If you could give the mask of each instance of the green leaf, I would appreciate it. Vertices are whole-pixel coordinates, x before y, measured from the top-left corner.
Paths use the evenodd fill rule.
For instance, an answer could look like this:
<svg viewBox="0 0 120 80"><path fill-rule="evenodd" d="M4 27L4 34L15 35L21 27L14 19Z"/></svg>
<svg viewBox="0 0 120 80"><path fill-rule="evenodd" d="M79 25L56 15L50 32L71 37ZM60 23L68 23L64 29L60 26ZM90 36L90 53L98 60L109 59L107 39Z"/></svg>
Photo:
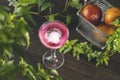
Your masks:
<svg viewBox="0 0 120 80"><path fill-rule="evenodd" d="M70 5L72 7L77 8L75 9L80 9L82 7L82 3L81 5L80 0L71 0Z"/></svg>
<svg viewBox="0 0 120 80"><path fill-rule="evenodd" d="M6 35L6 33L5 35L3 31L0 31L0 36L1 34L0 39L0 43L7 43L8 39Z"/></svg>
<svg viewBox="0 0 120 80"><path fill-rule="evenodd" d="M70 45L74 45L78 40L79 39L76 39L69 41Z"/></svg>
<svg viewBox="0 0 120 80"><path fill-rule="evenodd" d="M6 53L8 57L11 58L13 57L12 51L9 49L9 50L6 48L4 49L5 55Z"/></svg>
<svg viewBox="0 0 120 80"><path fill-rule="evenodd" d="M77 50L76 47L73 47L73 54L72 54L74 58L77 54Z"/></svg>
<svg viewBox="0 0 120 80"><path fill-rule="evenodd" d="M49 21L51 21L55 20L54 17L55 19L55 15L49 15Z"/></svg>
<svg viewBox="0 0 120 80"><path fill-rule="evenodd" d="M114 41L113 49L118 52L120 52L119 48L120 50L120 38L116 38Z"/></svg>
<svg viewBox="0 0 120 80"><path fill-rule="evenodd" d="M47 9L48 8L53 6L53 3L52 5L49 1L48 3L44 3L41 7L41 11L43 11Z"/></svg>
<svg viewBox="0 0 120 80"><path fill-rule="evenodd" d="M119 16L116 20L111 23L111 24L116 26L120 26L120 18Z"/></svg>
<svg viewBox="0 0 120 80"><path fill-rule="evenodd" d="M24 37L25 37L27 43L26 48L28 48L30 44L30 39L29 32L25 32L27 33L24 33Z"/></svg>
<svg viewBox="0 0 120 80"><path fill-rule="evenodd" d="M9 6L14 6L15 8L17 1L15 0L8 0L9 2Z"/></svg>
<svg viewBox="0 0 120 80"><path fill-rule="evenodd" d="M63 52L64 54L70 52L71 49L70 48L66 48Z"/></svg>
<svg viewBox="0 0 120 80"><path fill-rule="evenodd" d="M0 8L0 23L5 21L8 15L8 14L4 9Z"/></svg>
<svg viewBox="0 0 120 80"><path fill-rule="evenodd" d="M71 18L73 18L69 15L67 15L66 18L66 24L69 25L71 21Z"/></svg>
<svg viewBox="0 0 120 80"><path fill-rule="evenodd" d="M63 52L66 47L67 49L67 45L63 45L59 50L60 54L61 53Z"/></svg>
<svg viewBox="0 0 120 80"><path fill-rule="evenodd" d="M23 17L20 18L18 21L16 21L15 25L16 25L16 28L15 30L17 37L19 37L19 40L17 40L17 42L20 45L28 47L30 43L30 36L29 36L29 32L27 31L28 30L28 25L27 23ZM26 43L25 42L23 39L20 39L24 37L26 41ZM26 44L27 43L27 44Z"/></svg>
<svg viewBox="0 0 120 80"><path fill-rule="evenodd" d="M49 71L51 72L50 73L53 75L59 76L59 72L58 74L57 70L53 69Z"/></svg>
<svg viewBox="0 0 120 80"><path fill-rule="evenodd" d="M37 3L39 7L43 5L42 4L46 1L44 0L36 0L36 4Z"/></svg>
<svg viewBox="0 0 120 80"><path fill-rule="evenodd" d="M30 12L31 6L22 6L15 8L15 9L14 13L18 16L27 16L29 14L30 16Z"/></svg>
<svg viewBox="0 0 120 80"><path fill-rule="evenodd" d="M21 67L14 64L13 61L8 61L6 62L5 63L5 64L0 65L0 80L12 80L18 76L18 73L19 75L22 69Z"/></svg>
<svg viewBox="0 0 120 80"><path fill-rule="evenodd" d="M36 75L35 77L36 74L34 73L36 73L34 69L31 65L28 65L28 68L26 69L29 74L33 79L33 80L37 80Z"/></svg>
<svg viewBox="0 0 120 80"><path fill-rule="evenodd" d="M5 16L4 15L0 13L0 21L5 21Z"/></svg>
<svg viewBox="0 0 120 80"><path fill-rule="evenodd" d="M79 59L80 61L80 56L79 55L76 56L78 61Z"/></svg>
<svg viewBox="0 0 120 80"><path fill-rule="evenodd" d="M18 0L18 3L24 4L22 3L27 4L31 4L36 2L36 0Z"/></svg>
<svg viewBox="0 0 120 80"><path fill-rule="evenodd" d="M104 59L105 64L108 66L108 63L109 59L110 58L106 57Z"/></svg>

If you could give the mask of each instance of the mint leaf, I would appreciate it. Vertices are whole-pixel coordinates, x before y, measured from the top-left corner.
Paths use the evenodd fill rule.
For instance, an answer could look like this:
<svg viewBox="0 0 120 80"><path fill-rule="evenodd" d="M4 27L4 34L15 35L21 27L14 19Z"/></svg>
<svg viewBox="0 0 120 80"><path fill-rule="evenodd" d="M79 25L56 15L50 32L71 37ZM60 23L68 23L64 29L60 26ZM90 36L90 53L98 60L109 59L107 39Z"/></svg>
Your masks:
<svg viewBox="0 0 120 80"><path fill-rule="evenodd" d="M18 0L18 3L25 4L32 4L36 2L36 0Z"/></svg>
<svg viewBox="0 0 120 80"><path fill-rule="evenodd" d="M41 11L43 11L47 9L48 8L53 6L53 4L49 2L44 3L41 7Z"/></svg>
<svg viewBox="0 0 120 80"><path fill-rule="evenodd" d="M73 18L69 15L67 15L66 18L66 24L69 25L71 21L71 18Z"/></svg>
<svg viewBox="0 0 120 80"><path fill-rule="evenodd" d="M80 9L82 7L82 3L81 5L80 0L71 0L70 5L72 7L77 8L75 9Z"/></svg>
<svg viewBox="0 0 120 80"><path fill-rule="evenodd" d="M36 3L39 7L43 5L42 4L46 3L45 2L45 0L36 0Z"/></svg>

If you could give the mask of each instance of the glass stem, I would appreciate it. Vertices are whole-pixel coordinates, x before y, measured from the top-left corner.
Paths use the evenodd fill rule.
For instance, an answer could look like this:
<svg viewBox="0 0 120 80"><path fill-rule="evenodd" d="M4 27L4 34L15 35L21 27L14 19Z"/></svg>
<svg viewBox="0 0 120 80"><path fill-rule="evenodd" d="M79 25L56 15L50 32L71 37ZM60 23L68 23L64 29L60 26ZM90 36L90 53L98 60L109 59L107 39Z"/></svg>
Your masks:
<svg viewBox="0 0 120 80"><path fill-rule="evenodd" d="M53 58L56 58L56 49L54 50L52 50L51 53Z"/></svg>
<svg viewBox="0 0 120 80"><path fill-rule="evenodd" d="M88 0L84 0L84 4L85 6Z"/></svg>

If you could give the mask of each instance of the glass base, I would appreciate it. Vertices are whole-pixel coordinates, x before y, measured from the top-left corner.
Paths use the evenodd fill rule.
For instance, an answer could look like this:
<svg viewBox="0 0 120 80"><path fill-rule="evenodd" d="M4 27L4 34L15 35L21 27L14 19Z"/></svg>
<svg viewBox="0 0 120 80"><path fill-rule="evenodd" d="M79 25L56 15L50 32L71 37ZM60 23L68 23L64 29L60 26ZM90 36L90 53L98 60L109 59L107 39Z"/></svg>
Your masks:
<svg viewBox="0 0 120 80"><path fill-rule="evenodd" d="M64 57L62 53L61 55L58 51L54 50L49 50L51 51L48 51L44 54L42 59L43 63L45 66L46 67L50 69L57 69L61 67L64 63Z"/></svg>

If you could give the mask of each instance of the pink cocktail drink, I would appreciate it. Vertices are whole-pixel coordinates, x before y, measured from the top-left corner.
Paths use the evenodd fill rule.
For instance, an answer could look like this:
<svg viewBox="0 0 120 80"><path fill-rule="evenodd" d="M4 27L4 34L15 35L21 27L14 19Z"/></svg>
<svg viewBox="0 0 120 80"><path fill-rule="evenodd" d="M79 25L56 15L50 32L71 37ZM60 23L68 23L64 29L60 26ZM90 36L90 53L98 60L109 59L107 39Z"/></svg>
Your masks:
<svg viewBox="0 0 120 80"><path fill-rule="evenodd" d="M44 54L42 59L43 63L47 68L52 69L56 69L60 68L63 64L64 62L64 58L63 54L57 54L60 53L55 50L57 49L64 45L69 36L69 32L67 27L63 22L56 20L52 21L48 21L41 25L38 33L39 35L39 37L44 46L52 50L48 51L45 53Z"/></svg>
<svg viewBox="0 0 120 80"><path fill-rule="evenodd" d="M53 49L57 49L64 45L64 44L68 38L69 36L69 32L67 27L63 22L56 20L54 21L48 21L41 25L41 26L39 30L39 37L41 41L44 45L45 46L48 48Z"/></svg>

